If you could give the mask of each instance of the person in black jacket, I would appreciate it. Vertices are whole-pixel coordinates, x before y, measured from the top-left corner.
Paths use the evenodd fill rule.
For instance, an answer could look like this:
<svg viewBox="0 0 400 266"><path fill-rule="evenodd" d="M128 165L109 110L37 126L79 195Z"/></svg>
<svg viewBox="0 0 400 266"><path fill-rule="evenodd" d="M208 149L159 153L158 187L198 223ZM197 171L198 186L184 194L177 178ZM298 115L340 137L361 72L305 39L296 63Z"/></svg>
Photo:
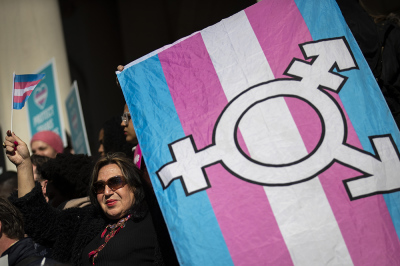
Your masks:
<svg viewBox="0 0 400 266"><path fill-rule="evenodd" d="M21 213L9 202L6 199L0 198L0 253L1 257L8 256L8 265L16 265L29 257L34 257L34 260L39 262L43 259L36 256L36 252L33 245L32 239L28 238L24 238L24 234L23 221Z"/></svg>
<svg viewBox="0 0 400 266"><path fill-rule="evenodd" d="M6 199L0 198L0 255L2 259L6 259L9 266L31 266L48 265L46 266L55 265L66 265L39 255L39 253L32 239L28 237L24 237L24 230L22 214ZM0 265L3 265L1 261Z"/></svg>
<svg viewBox="0 0 400 266"><path fill-rule="evenodd" d="M144 192L140 177L141 173L131 160L120 154L111 154L99 159L94 168L92 176L90 195L92 205L81 208L72 208L64 210L56 209L47 204L43 196L40 185L34 183L31 162L26 144L13 133L8 132L4 142L7 156L11 162L16 164L19 182L18 198L12 202L23 213L26 224L25 230L27 234L40 244L52 248L52 257L58 261L70 262L76 265L163 265L162 259L158 247L157 239L150 214L144 199Z"/></svg>

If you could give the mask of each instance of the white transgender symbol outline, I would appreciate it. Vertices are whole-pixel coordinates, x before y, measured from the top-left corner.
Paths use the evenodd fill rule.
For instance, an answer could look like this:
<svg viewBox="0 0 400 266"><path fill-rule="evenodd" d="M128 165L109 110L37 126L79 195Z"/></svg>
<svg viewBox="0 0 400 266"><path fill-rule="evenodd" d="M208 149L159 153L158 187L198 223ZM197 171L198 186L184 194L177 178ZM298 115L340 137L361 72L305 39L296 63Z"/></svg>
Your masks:
<svg viewBox="0 0 400 266"><path fill-rule="evenodd" d="M333 72L334 68L340 72L358 68L355 59L345 38L341 37L299 44L305 59L313 59L309 62L294 58L284 73L292 78L274 80L256 85L246 90L229 102L224 109L215 125L213 135L213 144L198 151L191 135L169 144L173 161L161 167L157 173L165 190L175 179L180 179L187 196L197 192L211 187L205 169L209 166L220 163L233 175L248 182L266 186L283 186L292 185L312 179L327 170L333 163L337 162L361 172L361 176L343 181L344 185L351 200L365 197L377 194L388 193L400 190L400 155L391 135L371 136L370 140L375 152L375 155L346 144L347 132L347 126L344 114L338 104L325 90L331 90L338 93L348 78ZM322 133L318 144L310 154L294 162L283 164L268 164L254 160L241 150L237 137L239 123L246 113L256 105L277 97L294 97L303 101L310 105L319 116L322 127Z"/></svg>

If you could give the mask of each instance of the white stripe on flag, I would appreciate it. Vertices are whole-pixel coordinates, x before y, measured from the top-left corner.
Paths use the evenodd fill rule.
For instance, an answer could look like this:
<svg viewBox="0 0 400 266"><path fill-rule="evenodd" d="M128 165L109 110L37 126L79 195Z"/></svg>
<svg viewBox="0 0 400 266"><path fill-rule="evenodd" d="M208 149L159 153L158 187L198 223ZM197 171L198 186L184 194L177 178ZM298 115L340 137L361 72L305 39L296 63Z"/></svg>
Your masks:
<svg viewBox="0 0 400 266"><path fill-rule="evenodd" d="M26 92L34 89L36 85L32 85L34 86L30 86L23 89L15 89L14 92L14 96L24 96L22 95Z"/></svg>
<svg viewBox="0 0 400 266"><path fill-rule="evenodd" d="M267 196L294 264L305 265L351 265L352 261L328 201L318 178L314 178L313 180L287 187L264 187ZM227 98L229 101L246 89L261 82L274 79L271 69L247 18L243 11L221 22L217 32L216 25L202 31L202 36ZM280 97L255 106L245 116L239 126L249 151L252 158L265 163L284 163L308 155L304 144L284 99ZM284 144L279 146L280 153L275 152L280 142ZM274 152L267 152L273 146Z"/></svg>
<svg viewBox="0 0 400 266"><path fill-rule="evenodd" d="M295 265L353 265L351 258L327 199L320 182L317 177L312 180L291 186L283 187L264 187L283 236L287 245L293 261Z"/></svg>
<svg viewBox="0 0 400 266"><path fill-rule="evenodd" d="M250 86L269 80L275 79L263 52L249 23L243 11L233 16L224 20L217 24L202 31L201 34L221 83L223 87L229 86L229 90L225 92L228 101L232 99Z"/></svg>

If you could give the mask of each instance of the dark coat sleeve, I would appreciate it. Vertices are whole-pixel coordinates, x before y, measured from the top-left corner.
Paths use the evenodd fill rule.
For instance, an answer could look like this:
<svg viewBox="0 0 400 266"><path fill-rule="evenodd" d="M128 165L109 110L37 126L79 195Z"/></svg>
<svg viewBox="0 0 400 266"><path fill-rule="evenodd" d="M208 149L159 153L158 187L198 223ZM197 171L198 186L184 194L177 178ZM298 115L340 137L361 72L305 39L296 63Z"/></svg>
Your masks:
<svg viewBox="0 0 400 266"><path fill-rule="evenodd" d="M53 208L46 202L42 192L40 184L36 183L35 187L27 194L23 197L19 198L10 198L11 202L22 212L24 219L24 225L25 233L31 237L37 242L48 247L53 245L57 235L57 225L56 221L61 212Z"/></svg>
<svg viewBox="0 0 400 266"><path fill-rule="evenodd" d="M80 227L82 219L81 219L85 208L73 208L65 210L61 210L54 208L48 204L43 196L40 184L37 182L34 189L23 197L19 198L10 198L11 202L21 211L24 217L24 221L25 233L32 238L39 244L52 248L53 252L53 258L63 262L71 261L71 248L76 239L77 233Z"/></svg>

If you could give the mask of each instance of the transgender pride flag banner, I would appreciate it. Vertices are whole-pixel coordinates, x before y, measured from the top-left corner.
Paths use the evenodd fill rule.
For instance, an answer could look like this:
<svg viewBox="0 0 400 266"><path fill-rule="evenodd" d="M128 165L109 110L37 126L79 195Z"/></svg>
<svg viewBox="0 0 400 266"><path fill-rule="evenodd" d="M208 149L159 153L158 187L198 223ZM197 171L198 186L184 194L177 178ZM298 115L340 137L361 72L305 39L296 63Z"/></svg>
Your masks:
<svg viewBox="0 0 400 266"><path fill-rule="evenodd" d="M334 0L264 0L225 20L131 63L117 75L130 111L148 170L180 263L187 265L400 265L400 192L399 132L376 82Z"/></svg>
<svg viewBox="0 0 400 266"><path fill-rule="evenodd" d="M13 74L13 109L22 109L25 104L25 103L37 85L45 76L45 74L35 74L17 75Z"/></svg>

